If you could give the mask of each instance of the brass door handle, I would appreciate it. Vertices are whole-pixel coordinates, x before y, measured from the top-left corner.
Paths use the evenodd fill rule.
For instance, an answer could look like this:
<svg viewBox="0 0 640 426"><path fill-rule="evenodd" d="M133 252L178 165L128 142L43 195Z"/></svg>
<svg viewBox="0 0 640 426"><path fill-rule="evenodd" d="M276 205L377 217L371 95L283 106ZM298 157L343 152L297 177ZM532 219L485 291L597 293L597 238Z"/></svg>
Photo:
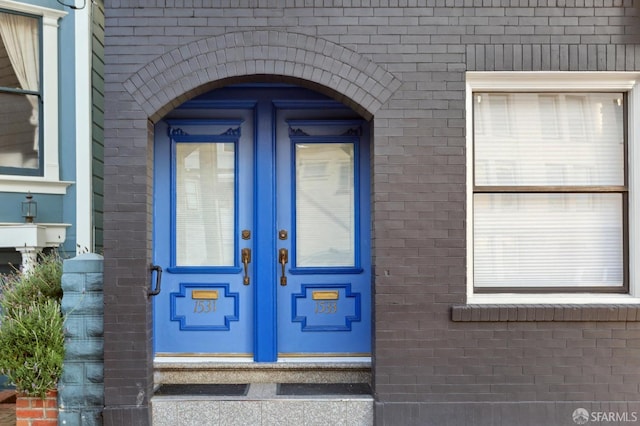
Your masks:
<svg viewBox="0 0 640 426"><path fill-rule="evenodd" d="M251 261L251 249L247 248L243 248L241 251L241 258L244 268L244 273L243 284L245 285L249 285L250 283L250 279L248 273L248 265Z"/></svg>
<svg viewBox="0 0 640 426"><path fill-rule="evenodd" d="M288 264L288 250L282 247L279 251L279 264L280 262L282 268L282 272L280 280L280 285L285 286L287 285L287 278L285 274L285 266L287 262Z"/></svg>

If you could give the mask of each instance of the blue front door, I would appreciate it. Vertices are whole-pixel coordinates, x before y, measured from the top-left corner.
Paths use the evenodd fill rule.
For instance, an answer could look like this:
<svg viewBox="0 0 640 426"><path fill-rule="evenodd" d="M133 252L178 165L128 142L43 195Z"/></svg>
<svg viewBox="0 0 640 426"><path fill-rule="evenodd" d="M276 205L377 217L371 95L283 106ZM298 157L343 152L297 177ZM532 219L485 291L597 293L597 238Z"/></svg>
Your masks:
<svg viewBox="0 0 640 426"><path fill-rule="evenodd" d="M299 356L368 356L370 352L371 317L370 266L369 159L368 125L350 110L313 92L289 87L252 86L218 90L184 104L156 125L154 157L154 261L164 269L161 292L154 300L154 341L157 356L197 355L206 356L243 357L264 362Z"/></svg>

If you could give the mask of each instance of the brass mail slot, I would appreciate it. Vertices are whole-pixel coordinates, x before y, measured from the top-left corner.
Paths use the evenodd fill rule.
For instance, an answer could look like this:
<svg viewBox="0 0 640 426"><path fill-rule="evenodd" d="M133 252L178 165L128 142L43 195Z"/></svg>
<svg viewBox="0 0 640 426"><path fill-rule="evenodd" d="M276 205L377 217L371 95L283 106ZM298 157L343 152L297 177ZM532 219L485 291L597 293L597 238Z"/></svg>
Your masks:
<svg viewBox="0 0 640 426"><path fill-rule="evenodd" d="M313 291L312 294L312 299L315 300L338 300L339 298L339 292L337 291Z"/></svg>
<svg viewBox="0 0 640 426"><path fill-rule="evenodd" d="M193 290L192 293L192 299L196 299L217 300L218 298L218 290Z"/></svg>

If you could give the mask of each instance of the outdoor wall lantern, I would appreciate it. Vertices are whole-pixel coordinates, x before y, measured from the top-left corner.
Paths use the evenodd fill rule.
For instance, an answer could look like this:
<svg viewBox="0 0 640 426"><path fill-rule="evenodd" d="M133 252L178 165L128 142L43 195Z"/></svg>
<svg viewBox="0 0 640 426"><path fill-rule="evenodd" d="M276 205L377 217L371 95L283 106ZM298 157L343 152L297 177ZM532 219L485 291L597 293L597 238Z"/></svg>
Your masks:
<svg viewBox="0 0 640 426"><path fill-rule="evenodd" d="M33 223L35 218L37 215L37 202L33 201L33 197L29 191L26 197L26 201L21 202L22 210L22 217L24 217L26 223Z"/></svg>

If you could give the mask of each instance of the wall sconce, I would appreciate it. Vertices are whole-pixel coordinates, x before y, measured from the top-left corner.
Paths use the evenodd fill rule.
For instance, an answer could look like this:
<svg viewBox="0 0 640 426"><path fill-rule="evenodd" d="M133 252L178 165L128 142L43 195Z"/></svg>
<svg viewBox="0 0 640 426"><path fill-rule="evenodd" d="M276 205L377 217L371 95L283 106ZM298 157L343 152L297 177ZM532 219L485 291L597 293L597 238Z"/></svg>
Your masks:
<svg viewBox="0 0 640 426"><path fill-rule="evenodd" d="M33 197L29 191L26 197L26 201L21 202L22 211L22 215L25 219L25 223L33 223L35 218L37 215L37 202L33 201Z"/></svg>

